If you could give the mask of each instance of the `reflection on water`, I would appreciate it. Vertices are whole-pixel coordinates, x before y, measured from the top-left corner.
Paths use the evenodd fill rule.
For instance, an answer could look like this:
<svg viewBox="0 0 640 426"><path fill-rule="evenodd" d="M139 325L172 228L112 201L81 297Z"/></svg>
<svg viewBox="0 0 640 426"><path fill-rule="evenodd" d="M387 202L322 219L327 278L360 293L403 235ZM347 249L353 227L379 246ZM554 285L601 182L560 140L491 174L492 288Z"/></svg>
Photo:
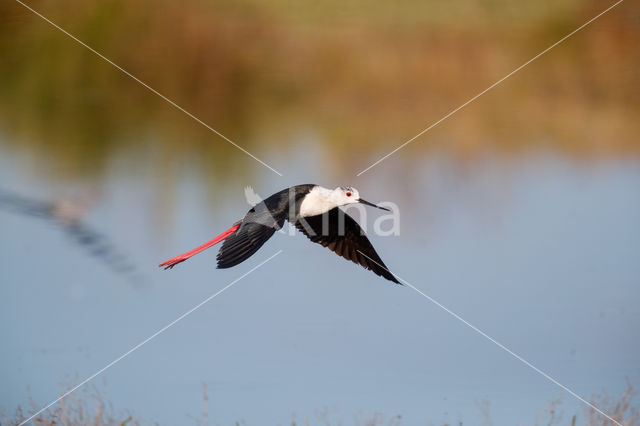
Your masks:
<svg viewBox="0 0 640 426"><path fill-rule="evenodd" d="M53 202L45 202L28 198L0 189L0 208L15 214L38 218L54 224L62 229L71 239L74 243L80 246L88 254L98 259L114 271L138 286L146 278L140 274L125 254L112 244L107 236L82 223L82 217L93 203L93 197L76 200L60 200Z"/></svg>
<svg viewBox="0 0 640 426"><path fill-rule="evenodd" d="M249 425L283 423L294 409L301 416L322 407L339 411L345 422L358 412L401 413L406 424L472 422L478 417L477 401L490 401L494 424L532 423L540 409L561 393L558 388L406 287L394 286L298 235L277 234L254 256L234 269L215 270L215 251L205 252L169 272L156 266L177 248L189 249L237 220L248 209L239 183L220 184L229 196L213 209L200 197L202 181L187 175L177 183L181 197L175 201L173 226L155 227L161 212L148 192L157 183L152 175L115 168L107 176L108 198L86 217L114 241L126 241L127 252L136 253L141 271L153 278L153 285L133 289L51 232L43 232L40 222L2 210L0 322L16 326L0 328L0 340L7 343L0 356L4 386L0 387L0 398L8 411L27 400L26 386L30 384L35 400L43 406L60 392L59 382L78 383L281 249L280 255L99 376L108 383L109 398L117 408L131 408L137 416L180 425L202 409L201 381L209 387L210 418L223 425L245 420ZM637 254L640 249L640 168L637 162L603 162L593 166L581 166L554 155L508 163L491 157L463 171L446 155L421 162L423 169L383 166L359 185L361 192L397 202L402 211L400 236L369 236L390 269L586 398L602 389L617 395L638 373L640 319ZM1 154L0 180L16 182L24 193L38 193L45 184L28 179L29 159L12 169ZM281 178L264 169L254 188L265 193L280 187ZM582 413L582 404L563 393L563 407L568 416ZM410 185L397 184L405 172L414 178ZM296 158L302 173L310 173L301 156ZM312 181L323 182L322 173L313 173ZM62 185L50 185L52 193L61 192Z"/></svg>

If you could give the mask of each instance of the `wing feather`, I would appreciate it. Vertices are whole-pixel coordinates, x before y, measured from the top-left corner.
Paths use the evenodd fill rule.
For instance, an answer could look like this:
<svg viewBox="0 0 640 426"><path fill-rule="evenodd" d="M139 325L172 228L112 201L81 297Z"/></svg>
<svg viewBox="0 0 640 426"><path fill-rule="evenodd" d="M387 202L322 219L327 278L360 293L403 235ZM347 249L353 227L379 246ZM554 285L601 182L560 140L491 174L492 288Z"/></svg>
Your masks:
<svg viewBox="0 0 640 426"><path fill-rule="evenodd" d="M394 275L389 271L356 221L337 207L323 214L302 218L295 222L295 227L312 241L330 249L343 258L350 260L393 282L400 284ZM323 227L323 220L326 225Z"/></svg>
<svg viewBox="0 0 640 426"><path fill-rule="evenodd" d="M221 248L217 256L217 267L222 269L234 266L242 262L254 254L275 232L277 228L257 223L246 223L236 233L225 239Z"/></svg>

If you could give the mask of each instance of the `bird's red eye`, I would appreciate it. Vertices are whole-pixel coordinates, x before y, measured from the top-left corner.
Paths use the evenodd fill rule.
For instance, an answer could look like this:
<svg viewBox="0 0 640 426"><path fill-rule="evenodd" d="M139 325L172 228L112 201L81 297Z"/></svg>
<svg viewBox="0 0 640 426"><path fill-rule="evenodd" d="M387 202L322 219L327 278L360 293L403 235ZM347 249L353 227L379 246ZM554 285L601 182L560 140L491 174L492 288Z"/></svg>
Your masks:
<svg viewBox="0 0 640 426"><path fill-rule="evenodd" d="M349 197L353 194L350 192L346 192L346 196Z"/></svg>

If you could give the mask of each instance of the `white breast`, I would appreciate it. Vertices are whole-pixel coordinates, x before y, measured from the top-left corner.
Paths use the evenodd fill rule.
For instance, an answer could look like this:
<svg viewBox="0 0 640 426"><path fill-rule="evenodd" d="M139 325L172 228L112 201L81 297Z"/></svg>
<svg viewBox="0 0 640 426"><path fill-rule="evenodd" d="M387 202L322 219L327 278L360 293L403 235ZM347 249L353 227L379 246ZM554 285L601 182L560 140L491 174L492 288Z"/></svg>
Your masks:
<svg viewBox="0 0 640 426"><path fill-rule="evenodd" d="M318 186L316 186L307 194L301 204L299 213L301 217L306 217L318 215L324 213L337 206L337 204L331 200L331 196L332 190Z"/></svg>

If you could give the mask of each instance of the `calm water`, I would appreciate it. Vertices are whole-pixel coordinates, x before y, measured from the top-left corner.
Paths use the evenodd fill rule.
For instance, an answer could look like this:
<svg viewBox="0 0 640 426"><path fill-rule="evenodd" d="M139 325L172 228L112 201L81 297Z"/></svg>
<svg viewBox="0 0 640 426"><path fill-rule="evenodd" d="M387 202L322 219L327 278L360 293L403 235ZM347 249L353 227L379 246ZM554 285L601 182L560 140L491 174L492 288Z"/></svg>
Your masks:
<svg viewBox="0 0 640 426"><path fill-rule="evenodd" d="M410 288L394 286L297 235L276 234L253 258L231 270L215 270L215 248L165 272L156 265L219 234L246 213L243 189L249 184L263 197L292 184L354 185L367 201L393 201L401 208L400 235L370 238L391 270L587 399L606 390L615 402L627 382L640 380L640 167L639 2L625 2L360 178L356 173L605 9L601 2L544 0L519 4L505 0L448 2L394 1L373 9L365 0L315 2L242 0L207 2L158 0L89 2L66 0L32 2L39 11L283 173L278 177L16 3L0 1L0 408L11 414L19 404L28 408L30 391L37 409L97 371L279 250L283 253L103 373L94 382L116 410L131 409L136 417L165 424L195 423L203 409L202 381L207 386L209 418L220 424L274 425L302 419L324 409L333 424L352 424L359 414L403 415L404 424L482 424L487 406L494 424L542 424L551 399L561 397L565 423L584 412L581 403ZM369 210L369 226L382 212Z"/></svg>
<svg viewBox="0 0 640 426"><path fill-rule="evenodd" d="M613 160L584 165L547 152L509 161L491 155L463 168L446 155L425 157L397 156L365 175L342 182L326 182L329 171L319 165L324 156L300 141L300 149L283 158L271 151L263 155L286 173L283 178L259 167L253 177L212 185L187 169L175 184L177 196L169 211L152 195L156 183L150 160L140 160L139 167L129 167L127 157L114 160L99 188L100 200L84 217L84 224L103 233L145 279L115 270L99 256L92 256L55 223L2 209L0 342L0 400L5 411L28 403L28 388L39 406L52 401L63 387L87 377L281 248L283 253L95 379L117 409L132 409L138 417L168 424L189 423L202 412L202 381L208 387L210 419L225 425L241 419L250 424L284 424L296 413L298 421L326 408L329 417L349 424L358 413L402 414L405 424L457 422L481 424L483 405L488 401L493 424L534 423L553 397L562 396L566 420L584 408L575 399L409 288L394 286L310 243L303 236L278 234L250 260L231 270L215 270L215 248L167 272L155 267L160 261L189 249L225 229L247 211L242 188L250 184L263 196L294 183L354 184L366 199L395 201L402 209L400 236L371 238L386 263L398 274L585 398L604 390L619 395L628 378L638 378L640 353L640 258L640 161ZM33 170L30 157L0 151L0 179L4 187L26 197L49 200L89 191L93 184L46 180Z"/></svg>

